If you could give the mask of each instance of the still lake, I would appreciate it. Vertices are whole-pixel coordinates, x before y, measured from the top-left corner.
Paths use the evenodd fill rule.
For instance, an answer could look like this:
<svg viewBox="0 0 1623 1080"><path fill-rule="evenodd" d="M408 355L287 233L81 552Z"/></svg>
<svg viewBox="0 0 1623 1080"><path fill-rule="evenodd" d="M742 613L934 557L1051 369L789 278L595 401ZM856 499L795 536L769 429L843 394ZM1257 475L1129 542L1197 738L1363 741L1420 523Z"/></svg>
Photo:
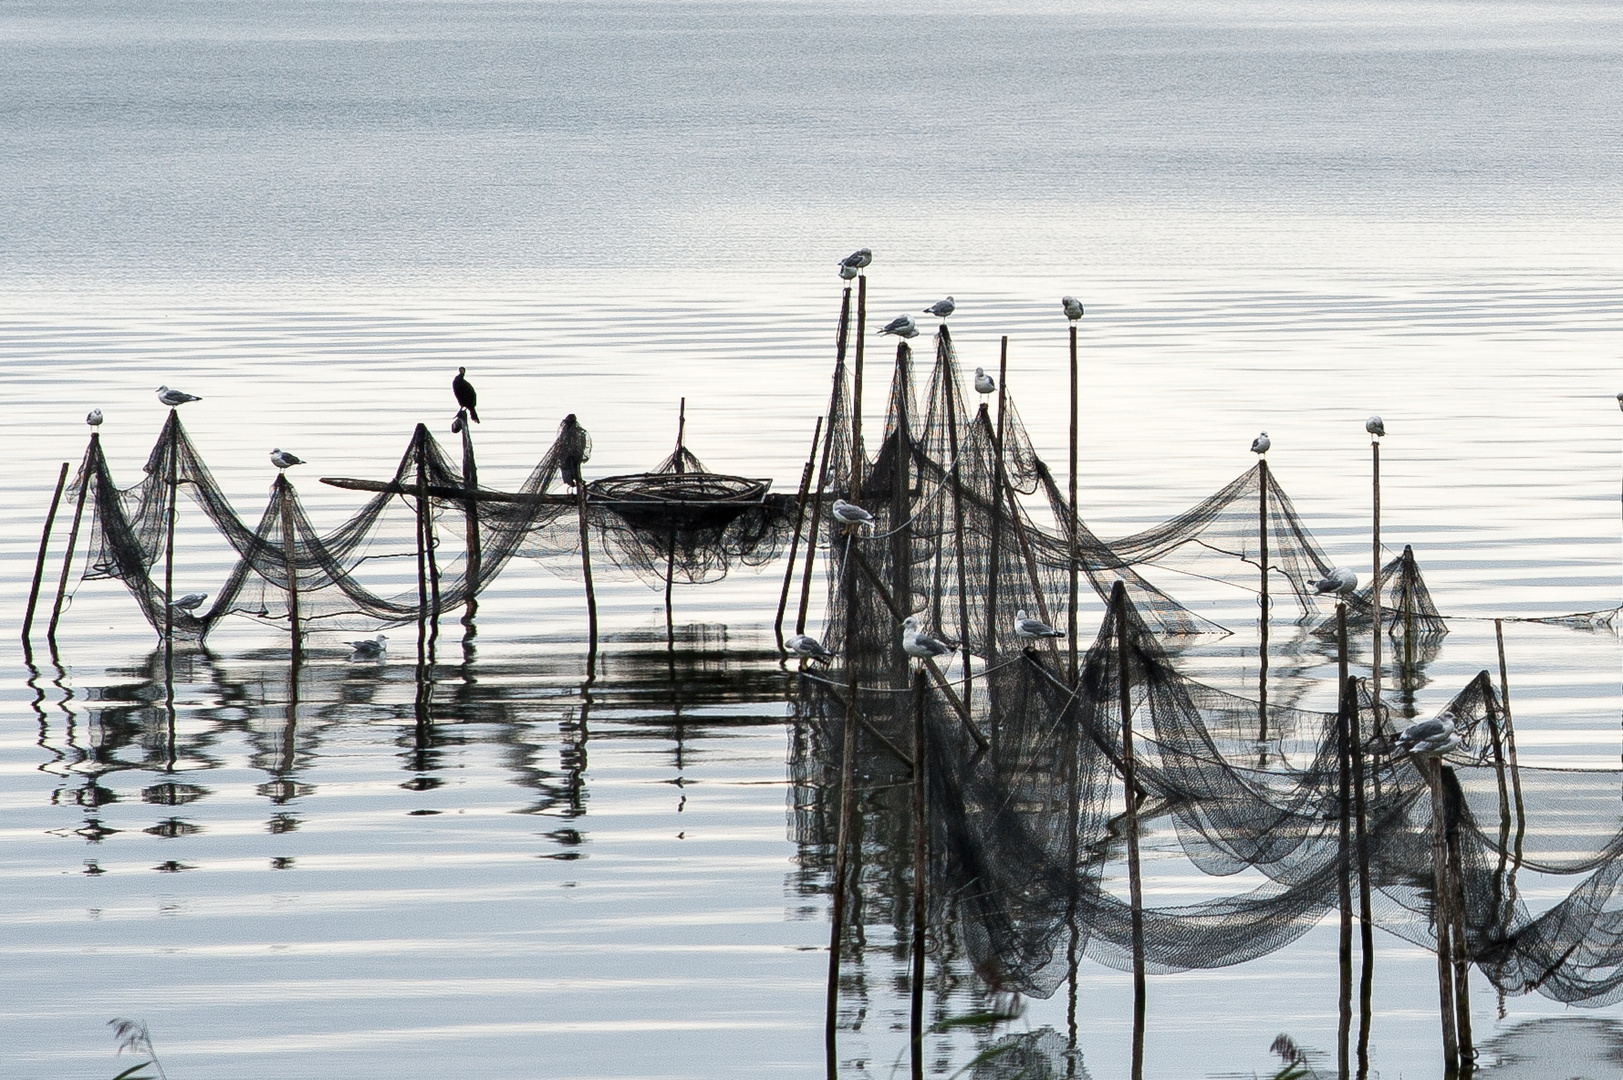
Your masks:
<svg viewBox="0 0 1623 1080"><path fill-rule="evenodd" d="M57 469L82 455L92 406L119 482L135 484L164 418L154 386L189 389L185 425L240 514L257 520L281 446L309 461L292 475L317 526L335 528L362 500L317 478L389 476L418 421L449 443L450 376L463 365L479 389L481 481L516 488L572 411L594 436L589 476L650 469L669 452L685 396L688 444L711 468L796 486L832 369L841 255L870 245L869 329L951 293L959 361L993 368L1009 335L1009 389L1041 455L1063 475L1067 449L1066 337L1059 296L1083 298L1082 516L1106 539L1180 513L1252 465L1251 437L1267 429L1275 477L1333 558L1368 573L1370 412L1384 416L1382 533L1391 554L1411 543L1451 631L1413 705L1427 715L1496 659L1492 621L1610 609L1619 603L1623 150L1623 12L1604 4L1189 4L905 5L876 10L840 3L161 3L0 3L0 392L7 468L0 483L0 611L16 642ZM828 921L827 837L807 827L786 673L772 635L782 562L675 593L676 647L667 649L663 593L631 579L598 583L605 646L589 689L578 566L516 559L482 598L474 635L450 617L441 632L430 731L418 728L410 627L387 665L353 665L338 633L316 633L292 694L285 636L231 619L178 665L171 736L154 633L116 582L76 585L52 663L36 629L35 672L15 644L0 665L0 1060L18 1077L112 1077L112 1017L147 1021L170 1076L704 1077L820 1074ZM1331 922L1251 965L1150 978L1147 1076L1272 1075L1277 1033L1334 1057L1336 932ZM1617 634L1509 621L1506 648L1523 763L1616 770L1622 748ZM1553 1046L1585 1076L1622 1076L1623 1008L1572 1010L1534 994L1501 1001L1480 981L1471 996L1488 1075L1533 1077ZM876 895L842 994L841 1075L887 1077L906 1068L907 950L891 895ZM1440 1076L1434 959L1378 934L1373 1062L1382 1077ZM1205 581L1164 579L1167 589L1235 633L1189 649L1190 669L1235 692L1256 693L1255 597ZM1078 973L1078 1075L1127 1075L1130 977L1086 962ZM215 589L229 567L205 519L182 502L176 591ZM1153 836L1146 844L1149 903L1174 904L1226 891ZM931 1017L966 1014L985 1002L968 965L943 954L930 968ZM987 1033L958 1028L929 1040L933 1074L963 1069ZM1275 692L1329 710L1335 686L1318 670ZM999 1032L1068 1026L1064 991ZM870 340L869 425L881 421L886 347ZM1526 894L1536 909L1575 884L1550 877Z"/></svg>

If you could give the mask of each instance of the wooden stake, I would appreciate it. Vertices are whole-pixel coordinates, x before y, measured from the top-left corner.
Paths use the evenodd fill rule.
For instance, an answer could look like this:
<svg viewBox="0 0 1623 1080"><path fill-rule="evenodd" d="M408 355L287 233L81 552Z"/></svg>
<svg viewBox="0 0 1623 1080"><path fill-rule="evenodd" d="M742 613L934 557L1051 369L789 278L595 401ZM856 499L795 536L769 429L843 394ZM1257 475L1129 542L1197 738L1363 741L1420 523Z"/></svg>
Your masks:
<svg viewBox="0 0 1623 1080"><path fill-rule="evenodd" d="M470 497L464 503L466 531L465 586L466 595L464 622L471 620L477 614L477 594L479 590L482 565L482 547L478 519L478 499ZM471 427L464 414L461 427L463 458L463 486L470 493L478 491L478 477L476 461L471 436Z"/></svg>
<svg viewBox="0 0 1623 1080"><path fill-rule="evenodd" d="M816 422L809 456L803 470L797 495L795 525L787 559L783 585L775 623L775 631L780 652L784 652L783 621L793 580L801 534L805 519L810 485L816 463L824 417L819 416ZM815 546L815 525L814 521L812 545Z"/></svg>
<svg viewBox="0 0 1623 1080"><path fill-rule="evenodd" d="M21 635L26 651L31 651L30 633L45 565L48 543L70 467L70 462L62 462L59 475L42 534L36 566Z"/></svg>
<svg viewBox="0 0 1623 1080"><path fill-rule="evenodd" d="M290 619L290 639L291 659L296 668L302 658L296 551L296 536L292 501L294 489L284 473L279 473L276 484L279 490L285 571L287 579L286 587ZM296 683L296 671L292 678Z"/></svg>
<svg viewBox="0 0 1623 1080"><path fill-rule="evenodd" d="M1365 771L1356 678L1345 674L1342 682L1349 710L1349 725L1352 759L1357 866L1358 872L1361 970L1360 981L1360 1023L1357 1056L1359 1080L1367 1077L1369 1065L1368 1050L1372 1011L1373 965L1374 961L1372 899L1365 793Z"/></svg>
<svg viewBox="0 0 1623 1080"><path fill-rule="evenodd" d="M1337 733L1339 776L1338 820L1339 824L1337 873L1339 920L1338 952L1339 977L1338 1075L1341 1080L1350 1080L1350 1038L1352 1015L1352 904L1350 883L1351 869L1351 795L1352 712L1356 703L1348 697L1348 644L1345 603L1338 603L1336 609L1338 644L1338 696Z"/></svg>
<svg viewBox="0 0 1623 1080"><path fill-rule="evenodd" d="M860 707L855 645L857 638L855 628L857 603L856 576L850 564L854 548L855 535L847 534L846 557L841 563L846 587L846 636L844 656L848 679L841 765L841 785L832 902L830 950L826 996L825 1037L826 1065L829 1080L837 1080L838 1066L837 1050L838 984L844 930L849 837L854 806L854 761L856 746L856 716Z"/></svg>
<svg viewBox="0 0 1623 1080"><path fill-rule="evenodd" d="M427 644L429 612L428 553L429 537L428 518L429 514L426 475L423 462L423 441L426 436L426 428L420 423L414 436L416 447L416 535L419 606L418 625L417 706L419 725L427 721L423 696L423 681Z"/></svg>
<svg viewBox="0 0 1623 1080"><path fill-rule="evenodd" d="M857 331L853 377L851 471L849 501L860 504L864 463L861 438L863 377L866 316L866 277L864 273L858 279Z"/></svg>
<svg viewBox="0 0 1623 1080"><path fill-rule="evenodd" d="M1146 991L1142 889L1139 858L1135 764L1131 710L1132 706L1130 679L1131 648L1127 628L1127 597L1125 584L1118 579L1112 589L1112 601L1115 614L1118 654L1119 707L1122 725L1122 767L1126 808L1126 838L1129 880L1131 922L1130 927L1133 965L1134 1017L1131 1063L1131 1080L1142 1080L1146 1008Z"/></svg>
<svg viewBox="0 0 1623 1080"><path fill-rule="evenodd" d="M173 636L173 560L176 508L178 497L178 437L179 427L178 412L172 408L170 418L168 497L166 521L165 602L165 640L166 662L172 683Z"/></svg>
<svg viewBox="0 0 1623 1080"><path fill-rule="evenodd" d="M1507 667L1501 618L1495 618L1495 625L1500 677L1500 692L1503 715L1503 729L1506 751L1509 761L1517 815L1516 857L1519 866L1525 823L1525 810L1519 775L1514 729L1508 684Z"/></svg>
<svg viewBox="0 0 1623 1080"><path fill-rule="evenodd" d="M923 1080L923 996L926 965L927 876L928 824L926 816L926 752L925 701L928 687L922 669L914 677L914 725L912 802L914 839L913 864L913 921L911 998L910 1007L911 1069L912 1080Z"/></svg>
<svg viewBox="0 0 1623 1080"><path fill-rule="evenodd" d="M911 577L911 527L907 524L909 515L910 434L907 410L906 377L912 351L904 340L897 343L895 379L898 388L905 391L897 395L897 420L894 433L891 503L889 519L892 590L897 601L911 609L912 600ZM906 688L908 659L897 638L894 647L897 689Z"/></svg>
<svg viewBox="0 0 1623 1080"><path fill-rule="evenodd" d="M1434 902L1433 918L1437 944L1438 983L1445 1076L1450 1077L1457 1075L1459 1059L1457 1036L1453 979L1451 931L1453 926L1449 899L1452 892L1446 836L1446 812L1440 779L1441 763L1437 756L1430 754L1423 763L1431 793Z"/></svg>
<svg viewBox="0 0 1623 1080"><path fill-rule="evenodd" d="M1070 569L1068 617L1069 679L1074 687L1078 679L1078 601L1080 552L1078 490L1078 454L1079 432L1078 407L1079 384L1078 365L1078 326L1073 320L1069 327L1070 365L1070 431L1069 462L1070 540L1069 553Z"/></svg>
<svg viewBox="0 0 1623 1080"><path fill-rule="evenodd" d="M946 395L954 521L959 607L959 632L962 639L963 655L963 699L966 709L972 708L972 667L970 663L972 630L969 617L967 582L965 563L965 539L961 476L959 465L959 439L957 409L958 385L956 367L943 365L943 383ZM941 332L943 341L950 341L944 324Z"/></svg>
<svg viewBox="0 0 1623 1080"><path fill-rule="evenodd" d="M1268 577L1269 565L1269 526L1268 509L1270 480L1266 457L1258 457L1259 494L1260 635L1259 644L1259 742L1266 742L1268 737L1267 694L1267 681L1269 665L1269 637L1271 606Z"/></svg>
<svg viewBox="0 0 1623 1080"><path fill-rule="evenodd" d="M1448 848L1453 976L1457 1038L1459 1046L1459 1062L1462 1069L1469 1071L1475 1060L1469 1001L1469 943L1466 936L1464 885L1457 816L1450 814L1446 834ZM1459 791L1458 783L1452 769L1441 767L1441 771L1451 791ZM1445 793L1450 803L1454 800Z"/></svg>
<svg viewBox="0 0 1623 1080"><path fill-rule="evenodd" d="M1371 438L1373 483L1372 500L1373 507L1372 528L1372 576L1371 597L1373 620L1372 694L1375 708L1372 715L1375 722L1379 724L1382 683L1382 651L1384 634L1382 604L1380 523L1381 514L1380 495L1380 445L1378 440Z"/></svg>
<svg viewBox="0 0 1623 1080"><path fill-rule="evenodd" d="M81 470L82 476L67 548L50 621L48 625L47 640L54 645L57 628L66 594L72 560L75 552L88 492L96 476L95 463L100 457L99 432L93 430Z"/></svg>
<svg viewBox="0 0 1623 1080"><path fill-rule="evenodd" d="M1001 545L1003 501L1002 495L1004 416L1006 401L1006 385L1008 346L1008 335L1001 337L998 385L998 407L994 445L994 483L998 489L992 500L992 531L990 539L990 572L988 577L986 629L985 637L988 662L997 655L998 607L998 589L1001 566Z"/></svg>
<svg viewBox="0 0 1623 1080"><path fill-rule="evenodd" d="M598 620L590 555L590 540L587 508L588 504L585 477L580 477L576 489L577 506L583 575L588 612L589 641L588 646L588 667L593 669L598 646Z"/></svg>

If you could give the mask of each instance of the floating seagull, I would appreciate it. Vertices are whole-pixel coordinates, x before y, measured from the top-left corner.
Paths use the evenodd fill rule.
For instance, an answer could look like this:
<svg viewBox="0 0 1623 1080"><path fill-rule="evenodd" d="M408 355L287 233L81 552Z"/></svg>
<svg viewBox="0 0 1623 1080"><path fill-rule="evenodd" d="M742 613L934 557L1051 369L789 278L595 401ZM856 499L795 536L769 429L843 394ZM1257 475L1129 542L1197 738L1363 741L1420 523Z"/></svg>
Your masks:
<svg viewBox="0 0 1623 1080"><path fill-rule="evenodd" d="M903 315L894 319L879 331L879 335L892 334L909 339L916 337L918 333L915 322L910 315Z"/></svg>
<svg viewBox="0 0 1623 1080"><path fill-rule="evenodd" d="M938 301L925 309L924 313L935 315L943 320L952 314L955 309L955 302L953 297L949 295L943 300Z"/></svg>
<svg viewBox="0 0 1623 1080"><path fill-rule="evenodd" d="M1081 319L1084 314L1083 305L1073 296L1064 296L1062 300L1062 308L1067 319L1074 322Z"/></svg>
<svg viewBox="0 0 1623 1080"><path fill-rule="evenodd" d="M921 658L932 658L953 653L957 649L955 645L922 633L918 629L918 621L916 616L910 616L904 621L903 628L902 643L904 651L910 656Z"/></svg>
<svg viewBox="0 0 1623 1080"><path fill-rule="evenodd" d="M1620 410L1623 410L1623 392L1617 393L1617 398Z"/></svg>
<svg viewBox="0 0 1623 1080"><path fill-rule="evenodd" d="M871 264L872 258L872 251L868 248L863 248L854 252L841 261L840 267L859 271Z"/></svg>
<svg viewBox="0 0 1623 1080"><path fill-rule="evenodd" d="M1269 449L1271 445L1271 441L1266 431L1264 431L1251 443L1251 452L1261 455L1265 454Z"/></svg>
<svg viewBox="0 0 1623 1080"><path fill-rule="evenodd" d="M473 422L480 422L476 409L477 395L473 386L465 378L466 367L459 367L458 374L452 379L452 388L460 408L467 410Z"/></svg>
<svg viewBox="0 0 1623 1080"><path fill-rule="evenodd" d="M207 597L208 593L188 593L172 601L170 607L189 613L193 613L203 604Z"/></svg>
<svg viewBox="0 0 1623 1080"><path fill-rule="evenodd" d="M846 532L859 531L865 527L871 530L875 524L871 514L861 507L841 499L836 499L831 510L832 517L846 526Z"/></svg>
<svg viewBox="0 0 1623 1080"><path fill-rule="evenodd" d="M1027 641L1045 638L1058 638L1064 636L1062 632L1037 619L1028 618L1025 609L1020 609L1017 613L1013 624L1016 637L1023 641Z"/></svg>
<svg viewBox="0 0 1623 1080"><path fill-rule="evenodd" d="M270 453L270 458L273 464L281 471L294 466L305 463L302 459L288 452L275 448Z"/></svg>
<svg viewBox="0 0 1623 1080"><path fill-rule="evenodd" d="M1446 753L1459 745L1462 739L1456 730L1454 715L1446 710L1433 719L1415 721L1408 725L1398 736L1396 742L1396 752L1418 755L1430 755Z"/></svg>
<svg viewBox="0 0 1623 1080"><path fill-rule="evenodd" d="M832 658L833 654L823 646L821 642L815 638L804 634L795 634L785 641L787 646L792 652L801 657L826 663Z"/></svg>
<svg viewBox="0 0 1623 1080"><path fill-rule="evenodd" d="M1382 418L1378 415L1372 415L1366 421L1365 426L1366 432L1378 437L1382 437L1386 434Z"/></svg>
<svg viewBox="0 0 1623 1080"><path fill-rule="evenodd" d="M88 414L86 418L87 425L94 427L99 427L103 422L103 412L99 409L93 409Z"/></svg>
<svg viewBox="0 0 1623 1080"><path fill-rule="evenodd" d="M173 408L186 403L200 400L202 398L162 385L156 391L162 403Z"/></svg>
<svg viewBox="0 0 1623 1080"><path fill-rule="evenodd" d="M988 395L996 391L996 383L990 376L986 375L982 367L975 368L974 387L977 392L983 395Z"/></svg>
<svg viewBox="0 0 1623 1080"><path fill-rule="evenodd" d="M1317 594L1332 594L1349 595L1356 589L1358 578L1355 572L1347 568L1334 568L1322 579L1311 583Z"/></svg>
<svg viewBox="0 0 1623 1080"><path fill-rule="evenodd" d="M386 654L386 635L380 634L374 639L363 639L344 643L354 650L350 660L382 660Z"/></svg>
<svg viewBox="0 0 1623 1080"><path fill-rule="evenodd" d="M839 276L844 280L849 281L857 277L860 273L860 268L841 261L838 267Z"/></svg>

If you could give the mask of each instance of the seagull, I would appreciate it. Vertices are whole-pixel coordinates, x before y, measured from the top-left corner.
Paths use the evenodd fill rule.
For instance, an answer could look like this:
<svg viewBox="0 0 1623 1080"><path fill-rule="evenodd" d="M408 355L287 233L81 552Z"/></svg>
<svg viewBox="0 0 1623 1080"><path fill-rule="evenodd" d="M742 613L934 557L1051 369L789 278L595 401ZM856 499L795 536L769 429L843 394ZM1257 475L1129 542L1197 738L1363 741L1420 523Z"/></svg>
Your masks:
<svg viewBox="0 0 1623 1080"><path fill-rule="evenodd" d="M305 463L304 461L291 453L283 451L275 447L270 453L270 458L273 464L280 470L285 470L293 466Z"/></svg>
<svg viewBox="0 0 1623 1080"><path fill-rule="evenodd" d="M982 367L975 368L974 387L977 392L983 395L988 395L996 391L995 381L985 373Z"/></svg>
<svg viewBox="0 0 1623 1080"><path fill-rule="evenodd" d="M955 311L955 302L953 297L949 295L944 300L940 300L923 310L925 313L934 315L944 320Z"/></svg>
<svg viewBox="0 0 1623 1080"><path fill-rule="evenodd" d="M1023 641L1029 641L1044 638L1056 638L1064 636L1062 632L1037 619L1028 618L1025 609L1020 609L1016 614L1014 621L1014 630L1016 637Z"/></svg>
<svg viewBox="0 0 1623 1080"><path fill-rule="evenodd" d="M831 510L832 516L846 527L846 532L860 531L864 526L871 530L875 524L871 514L861 507L841 499L836 499Z"/></svg>
<svg viewBox="0 0 1623 1080"><path fill-rule="evenodd" d="M1323 578L1311 584L1316 593L1348 595L1356 589L1358 578L1355 572L1347 568L1334 568Z"/></svg>
<svg viewBox="0 0 1623 1080"><path fill-rule="evenodd" d="M868 266L872 260L872 251L868 248L863 248L854 252L840 262L842 271L848 269L854 271L859 271ZM842 277L847 276L842 272Z"/></svg>
<svg viewBox="0 0 1623 1080"><path fill-rule="evenodd" d="M93 409L88 414L86 418L87 425L94 427L99 427L103 422L103 412L99 409Z"/></svg>
<svg viewBox="0 0 1623 1080"><path fill-rule="evenodd" d="M1399 753L1408 753L1416 755L1432 755L1445 753L1455 748L1463 740L1455 728L1455 720L1452 713L1446 710L1433 719L1415 721L1407 726L1397 737L1395 750Z"/></svg>
<svg viewBox="0 0 1623 1080"><path fill-rule="evenodd" d="M1366 421L1365 426L1365 430L1372 435L1378 437L1382 437L1386 434L1382 418L1378 415L1372 415Z"/></svg>
<svg viewBox="0 0 1623 1080"><path fill-rule="evenodd" d="M1265 430L1251 443L1251 452L1261 455L1266 454L1272 444Z"/></svg>
<svg viewBox="0 0 1623 1080"><path fill-rule="evenodd" d="M380 634L374 639L362 639L343 643L353 650L352 660L382 660L386 654L386 635Z"/></svg>
<svg viewBox="0 0 1623 1080"><path fill-rule="evenodd" d="M201 398L190 394L161 385L156 391L161 402L165 405L172 407L177 407L185 403L202 400Z"/></svg>
<svg viewBox="0 0 1623 1080"><path fill-rule="evenodd" d="M1617 398L1620 410L1623 410L1623 392L1617 393Z"/></svg>
<svg viewBox="0 0 1623 1080"><path fill-rule="evenodd" d="M170 607L180 610L189 614L193 613L203 604L207 597L208 593L188 593L172 601Z"/></svg>
<svg viewBox="0 0 1623 1080"><path fill-rule="evenodd" d="M1081 319L1084 314L1083 305L1073 296L1064 296L1062 300L1062 308L1067 319L1073 322Z"/></svg>
<svg viewBox="0 0 1623 1080"><path fill-rule="evenodd" d="M465 378L466 367L459 367L458 374L452 379L452 388L460 408L467 410L473 422L480 422L476 409L477 395L473 386Z"/></svg>
<svg viewBox="0 0 1623 1080"><path fill-rule="evenodd" d="M910 656L921 658L932 658L953 653L957 649L955 645L922 633L918 629L918 621L916 616L910 616L904 621L903 628L902 643L904 651Z"/></svg>
<svg viewBox="0 0 1623 1080"><path fill-rule="evenodd" d="M825 665L834 655L817 639L805 634L795 634L786 640L786 645L793 653L807 659L822 661Z"/></svg>
<svg viewBox="0 0 1623 1080"><path fill-rule="evenodd" d="M903 315L894 319L879 331L879 335L893 334L903 338L911 339L918 335L915 320L909 315Z"/></svg>

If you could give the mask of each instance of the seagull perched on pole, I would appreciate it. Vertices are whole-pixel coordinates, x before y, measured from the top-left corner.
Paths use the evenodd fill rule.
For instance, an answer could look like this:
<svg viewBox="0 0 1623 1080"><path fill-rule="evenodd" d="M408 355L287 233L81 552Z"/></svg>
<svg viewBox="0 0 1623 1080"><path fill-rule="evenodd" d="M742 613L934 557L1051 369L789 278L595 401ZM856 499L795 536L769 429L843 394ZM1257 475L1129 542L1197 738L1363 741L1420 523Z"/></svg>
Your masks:
<svg viewBox="0 0 1623 1080"><path fill-rule="evenodd" d="M1365 427L1366 432L1376 437L1382 437L1386 434L1382 418L1378 415L1372 415L1366 420Z"/></svg>
<svg viewBox="0 0 1623 1080"><path fill-rule="evenodd" d="M1338 594L1344 596L1351 594L1357 587L1358 578L1356 573L1348 568L1333 568L1323 579L1310 583L1317 594Z"/></svg>
<svg viewBox="0 0 1623 1080"><path fill-rule="evenodd" d="M871 530L874 525L874 519L871 514L861 507L841 499L836 499L831 510L832 516L844 526L847 533L859 532L864 528Z"/></svg>
<svg viewBox="0 0 1623 1080"><path fill-rule="evenodd" d="M956 645L920 632L918 628L918 620L916 616L908 616L903 625L902 643L904 651L910 656L918 658L933 658L953 653L956 649Z"/></svg>
<svg viewBox="0 0 1623 1080"><path fill-rule="evenodd" d="M386 635L380 634L374 639L362 639L343 643L352 649L351 661L380 661L386 656L387 640Z"/></svg>
<svg viewBox="0 0 1623 1080"><path fill-rule="evenodd" d="M1062 632L1037 619L1028 617L1025 609L1020 609L1016 614L1013 625L1015 636L1022 641L1031 641L1044 638L1057 638L1065 636Z"/></svg>
<svg viewBox="0 0 1623 1080"><path fill-rule="evenodd" d="M1455 718L1450 711L1445 710L1435 718L1415 721L1407 726L1397 737L1395 749L1397 753L1407 753L1418 756L1444 754L1458 746L1462 739L1455 726Z"/></svg>
<svg viewBox="0 0 1623 1080"><path fill-rule="evenodd" d="M842 269L841 277L848 277L843 271L847 269L858 272L870 265L872 258L872 253L870 249L865 247L854 252L841 261L839 265Z"/></svg>
<svg viewBox="0 0 1623 1080"><path fill-rule="evenodd" d="M99 409L93 409L88 414L86 418L86 424L93 427L99 427L103 422L103 412Z"/></svg>
<svg viewBox="0 0 1623 1080"><path fill-rule="evenodd" d="M270 458L273 464L280 470L284 470L306 462L291 453L283 451L275 447L270 453Z"/></svg>
<svg viewBox="0 0 1623 1080"><path fill-rule="evenodd" d="M803 658L821 662L826 664L832 659L833 655L818 639L805 634L795 634L786 640L786 646L794 653Z"/></svg>
<svg viewBox="0 0 1623 1080"><path fill-rule="evenodd" d="M1073 296L1064 296L1062 300L1062 308L1067 319L1073 322L1080 320L1084 314L1083 305Z"/></svg>
<svg viewBox="0 0 1623 1080"><path fill-rule="evenodd" d="M466 367L459 367L458 374L452 379L452 386L453 392L460 408L466 410L474 422L480 422L476 409L477 394L473 386L465 377Z"/></svg>
<svg viewBox="0 0 1623 1080"><path fill-rule="evenodd" d="M910 315L902 315L888 323L879 331L879 335L893 334L903 338L910 339L916 337L918 333L915 321Z"/></svg>
<svg viewBox="0 0 1623 1080"><path fill-rule="evenodd" d="M1270 449L1271 441L1266 431L1263 431L1258 437L1253 440L1250 448L1252 452L1263 456Z"/></svg>
<svg viewBox="0 0 1623 1080"><path fill-rule="evenodd" d="M838 266L838 271L839 275L842 280L849 281L857 277L861 271L859 267L854 266L841 262Z"/></svg>
<svg viewBox="0 0 1623 1080"><path fill-rule="evenodd" d="M995 381L985 373L983 367L975 367L974 390L983 395L988 395L994 393L996 389Z"/></svg>
<svg viewBox="0 0 1623 1080"><path fill-rule="evenodd" d="M207 597L207 593L198 592L186 594L172 601L170 607L190 614L194 613L203 604Z"/></svg>
<svg viewBox="0 0 1623 1080"><path fill-rule="evenodd" d="M938 317L944 320L955 311L955 300L950 294L944 299L936 302L922 311Z"/></svg>
<svg viewBox="0 0 1623 1080"><path fill-rule="evenodd" d="M165 405L172 407L177 407L186 403L201 400L201 398L178 390L172 389L165 385L161 385L156 391L161 402Z"/></svg>

